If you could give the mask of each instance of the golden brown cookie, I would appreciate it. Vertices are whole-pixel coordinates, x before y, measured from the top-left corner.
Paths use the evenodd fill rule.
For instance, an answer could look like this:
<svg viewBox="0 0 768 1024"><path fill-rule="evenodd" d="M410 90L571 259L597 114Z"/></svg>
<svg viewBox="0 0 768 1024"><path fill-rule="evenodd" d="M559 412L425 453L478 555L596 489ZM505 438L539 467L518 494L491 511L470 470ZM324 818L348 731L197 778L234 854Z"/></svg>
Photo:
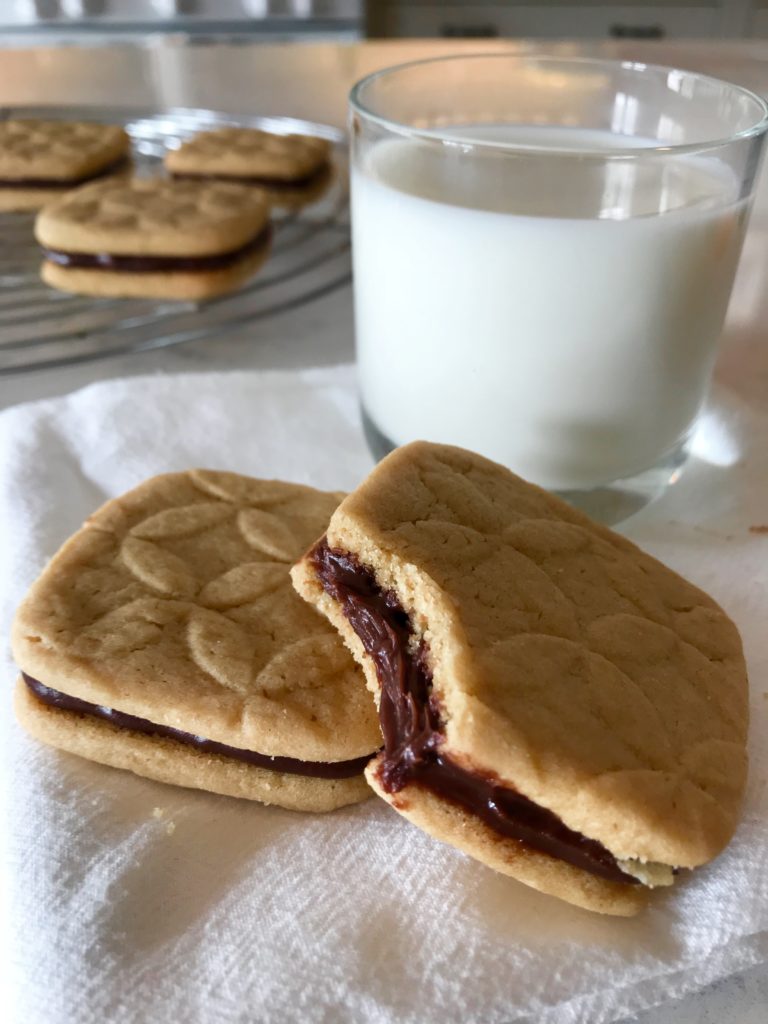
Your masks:
<svg viewBox="0 0 768 1024"><path fill-rule="evenodd" d="M269 256L269 241L229 266L203 271L166 271L151 273L134 273L124 270L113 271L61 266L51 260L44 260L41 269L42 281L62 291L99 297L170 299L180 301L199 302L236 290L256 273Z"/></svg>
<svg viewBox="0 0 768 1024"><path fill-rule="evenodd" d="M293 134L279 135L252 128L229 126L197 134L178 148L166 152L165 167L176 178L233 181L258 187L265 191L273 205L297 206L314 201L326 190L332 178L330 142L319 137Z"/></svg>
<svg viewBox="0 0 768 1024"><path fill-rule="evenodd" d="M19 683L16 706L21 721L32 734L54 746L155 779L305 810L327 810L363 799L370 793L361 773L366 762L381 744L375 709L359 669L330 625L297 596L290 583L289 565L323 527L342 496L288 483L256 480L231 473L195 470L156 477L100 508L52 559L17 611L12 634L13 653L26 679Z"/></svg>
<svg viewBox="0 0 768 1024"><path fill-rule="evenodd" d="M0 210L31 210L38 209L70 190L86 182L123 169L129 155L130 139L122 127L97 123L20 119L0 122Z"/></svg>
<svg viewBox="0 0 768 1024"><path fill-rule="evenodd" d="M242 185L212 182L135 179L103 182L74 191L42 210L37 219L34 233L46 256L41 271L44 281L62 290L94 295L139 296L186 300L206 298L232 290L255 272L268 256L271 238L268 201L259 192Z"/></svg>
<svg viewBox="0 0 768 1024"><path fill-rule="evenodd" d="M637 912L651 886L671 884L675 869L696 867L715 857L729 841L737 822L746 773L747 683L739 632L711 598L621 537L495 463L462 449L418 442L394 451L333 514L326 535L291 572L297 589L338 627L378 696L386 749L365 771L374 790L414 823L495 868L543 891L592 910L623 915Z"/></svg>

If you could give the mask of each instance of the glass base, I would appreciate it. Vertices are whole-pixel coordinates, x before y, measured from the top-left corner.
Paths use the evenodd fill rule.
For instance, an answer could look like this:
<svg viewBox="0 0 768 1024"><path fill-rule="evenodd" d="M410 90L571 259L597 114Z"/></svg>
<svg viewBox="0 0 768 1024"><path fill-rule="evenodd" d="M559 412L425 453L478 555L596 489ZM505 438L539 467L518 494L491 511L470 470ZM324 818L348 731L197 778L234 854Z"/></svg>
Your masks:
<svg viewBox="0 0 768 1024"><path fill-rule="evenodd" d="M627 519L658 498L679 479L690 452L691 431L652 467L634 476L620 479L589 489L559 490L555 492L562 498L597 521L609 526L615 525ZM381 432L361 405L361 414L364 433L369 449L378 462L397 446Z"/></svg>

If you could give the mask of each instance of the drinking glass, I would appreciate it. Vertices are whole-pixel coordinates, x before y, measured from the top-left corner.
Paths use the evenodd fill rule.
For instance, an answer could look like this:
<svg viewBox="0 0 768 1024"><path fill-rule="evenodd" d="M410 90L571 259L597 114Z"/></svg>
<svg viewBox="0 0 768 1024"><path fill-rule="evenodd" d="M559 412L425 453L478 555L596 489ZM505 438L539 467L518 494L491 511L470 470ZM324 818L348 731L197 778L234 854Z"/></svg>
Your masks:
<svg viewBox="0 0 768 1024"><path fill-rule="evenodd" d="M417 438L469 447L593 510L596 497L647 498L672 480L685 460L694 424L705 399L734 277L768 124L764 100L738 86L679 69L618 61L496 54L426 60L383 70L360 81L351 92L352 216L356 342L360 392L366 436L376 457Z"/></svg>

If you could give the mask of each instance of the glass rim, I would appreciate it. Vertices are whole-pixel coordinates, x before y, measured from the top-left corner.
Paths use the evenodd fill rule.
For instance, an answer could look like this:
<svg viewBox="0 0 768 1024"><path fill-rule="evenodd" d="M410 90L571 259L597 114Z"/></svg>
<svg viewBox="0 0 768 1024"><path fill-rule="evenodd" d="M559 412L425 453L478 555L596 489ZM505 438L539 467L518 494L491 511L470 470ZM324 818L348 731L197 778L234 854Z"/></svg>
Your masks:
<svg viewBox="0 0 768 1024"><path fill-rule="evenodd" d="M768 130L768 103L758 94L747 88L718 77L669 65L606 58L561 56L554 54L481 52L454 54L408 61L382 68L363 77L352 86L348 99L353 111L393 133L432 143L451 143L499 153L527 155L544 153L580 159L593 156L602 159L636 159L651 156L673 156L710 150L765 134ZM365 105L361 98L363 91L379 79L413 68L444 63L476 60L504 60L518 64L535 63L618 68L631 71L672 73L725 87L754 102L762 116L745 129L726 136L689 143L642 147L620 146L603 149L567 149L524 143L501 143L494 141L463 139L459 136L441 133L441 129L420 129L378 114Z"/></svg>

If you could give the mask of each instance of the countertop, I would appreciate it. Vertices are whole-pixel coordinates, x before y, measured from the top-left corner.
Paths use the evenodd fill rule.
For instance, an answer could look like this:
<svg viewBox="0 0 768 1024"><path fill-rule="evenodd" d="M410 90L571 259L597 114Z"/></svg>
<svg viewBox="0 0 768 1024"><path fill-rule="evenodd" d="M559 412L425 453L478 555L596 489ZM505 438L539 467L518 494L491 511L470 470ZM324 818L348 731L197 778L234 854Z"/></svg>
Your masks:
<svg viewBox="0 0 768 1024"><path fill-rule="evenodd" d="M536 43L527 41L453 42L420 40L355 44L309 44L194 47L184 45L3 51L0 104L85 104L95 102L143 107L195 106L240 113L294 116L343 126L348 89L355 80L378 68L408 60L459 52L539 51L579 56L607 56L635 61L675 65L725 78L768 96L768 42L674 42ZM239 333L167 350L0 380L0 409L27 400L65 393L95 380L145 373L247 368L284 368L333 364L354 358L351 289L344 288L316 302L265 321ZM759 392L768 399L768 383L759 354L768 334L768 168L764 167L729 311L717 374L729 382L737 365L754 398ZM768 966L732 977L701 993L632 1019L639 1024L711 1024L727 1019L743 1024L762 1024L768 1010ZM744 374L745 365L755 365L755 374Z"/></svg>

